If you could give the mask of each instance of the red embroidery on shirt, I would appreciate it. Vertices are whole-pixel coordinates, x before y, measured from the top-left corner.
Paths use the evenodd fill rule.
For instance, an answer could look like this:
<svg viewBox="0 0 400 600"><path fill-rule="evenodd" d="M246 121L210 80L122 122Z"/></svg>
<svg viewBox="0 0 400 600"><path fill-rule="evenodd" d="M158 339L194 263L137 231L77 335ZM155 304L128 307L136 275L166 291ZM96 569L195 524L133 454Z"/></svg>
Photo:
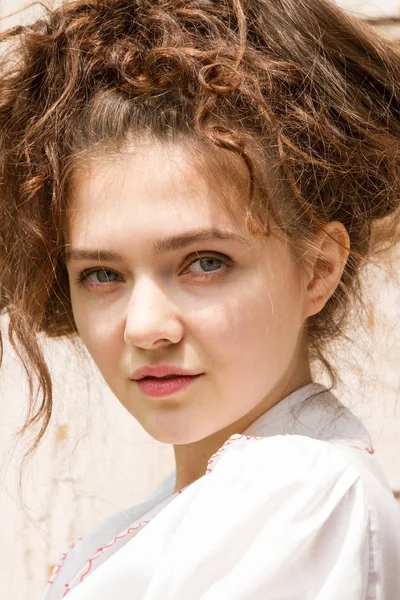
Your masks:
<svg viewBox="0 0 400 600"><path fill-rule="evenodd" d="M92 568L93 563L97 558L103 554L103 552L113 546L118 540L122 539L134 531L138 532L141 528L148 524L151 521L147 520L149 521L144 521L140 522L137 526L127 529L125 533L114 538L110 543L103 547L99 548L94 556L88 561L86 570L81 576L79 582L81 583L85 577L89 574Z"/></svg>
<svg viewBox="0 0 400 600"><path fill-rule="evenodd" d="M225 452L226 448L234 442L243 440L247 441L254 440L259 440L263 439L262 437L237 434L232 435L221 447L209 460L207 464L206 474L211 472L215 465L216 460L219 459L223 452Z"/></svg>
<svg viewBox="0 0 400 600"><path fill-rule="evenodd" d="M64 553L62 555L54 567L52 572L51 573L47 583L49 584L53 584L55 577L60 570L61 567L67 556L72 549L76 544L76 543L82 539L82 536L75 541L69 545L67 551Z"/></svg>
<svg viewBox="0 0 400 600"><path fill-rule="evenodd" d="M212 466L215 462L218 457L225 451L227 446L231 444L231 442L229 438L223 445L209 460L207 464L206 473L207 474L211 471L213 467Z"/></svg>
<svg viewBox="0 0 400 600"><path fill-rule="evenodd" d="M49 584L53 584L53 582L57 573L59 572L61 565L61 564L65 559L67 555L66 553L64 554L63 554L59 560L59 564L56 564L53 569L47 582Z"/></svg>
<svg viewBox="0 0 400 600"><path fill-rule="evenodd" d="M356 446L350 446L351 448L363 451L365 451L372 455L373 453L374 455L375 451L373 448L364 447L364 448Z"/></svg>

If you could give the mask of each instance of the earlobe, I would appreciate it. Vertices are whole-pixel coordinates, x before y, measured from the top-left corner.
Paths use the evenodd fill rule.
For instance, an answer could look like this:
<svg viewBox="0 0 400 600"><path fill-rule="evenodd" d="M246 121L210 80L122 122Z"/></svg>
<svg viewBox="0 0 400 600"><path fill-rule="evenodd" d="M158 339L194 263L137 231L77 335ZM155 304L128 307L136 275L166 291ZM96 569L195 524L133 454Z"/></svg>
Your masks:
<svg viewBox="0 0 400 600"><path fill-rule="evenodd" d="M322 230L318 232L315 241L315 249L313 265L305 291L306 296L305 311L304 319L320 312L328 300L334 293L339 283L348 258L350 243L349 237L346 228L339 222L331 222Z"/></svg>

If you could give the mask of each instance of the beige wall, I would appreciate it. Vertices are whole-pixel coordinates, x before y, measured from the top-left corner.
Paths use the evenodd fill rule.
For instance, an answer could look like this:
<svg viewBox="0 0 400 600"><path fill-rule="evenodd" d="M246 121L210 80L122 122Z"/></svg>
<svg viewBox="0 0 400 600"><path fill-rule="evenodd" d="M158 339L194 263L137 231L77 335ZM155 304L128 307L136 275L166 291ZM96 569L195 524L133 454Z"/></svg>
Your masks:
<svg viewBox="0 0 400 600"><path fill-rule="evenodd" d="M172 449L151 439L135 421L127 414L100 379L90 362L85 368L66 344L48 341L45 348L55 382L54 415L48 435L28 470L24 490L25 514L19 506L16 485L17 470L22 450L22 446L13 447L13 434L22 423L26 402L26 387L22 371L7 343L5 350L5 362L0 373L0 483L1 532L0 557L0 597L9 600L32 600L39 597L50 567L70 543L109 515L128 505L140 502L174 468ZM373 436L378 456L394 489L400 489L400 286L385 273L374 268L370 270L369 300L371 308L365 331L357 327L355 317L352 335L356 341L354 347L341 347L336 359L341 366L344 384L336 391L343 401L361 415ZM0 14L18 6L17 0L0 0Z"/></svg>
<svg viewBox="0 0 400 600"><path fill-rule="evenodd" d="M337 0L337 3L344 8L356 14L372 18L394 16L398 16L400 12L400 0Z"/></svg>

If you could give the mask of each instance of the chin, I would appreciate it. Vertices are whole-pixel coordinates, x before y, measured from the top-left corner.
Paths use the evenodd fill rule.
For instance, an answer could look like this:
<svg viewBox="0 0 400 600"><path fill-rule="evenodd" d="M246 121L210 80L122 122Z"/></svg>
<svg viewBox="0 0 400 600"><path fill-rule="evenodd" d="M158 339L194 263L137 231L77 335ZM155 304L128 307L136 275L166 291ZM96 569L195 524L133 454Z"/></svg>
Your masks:
<svg viewBox="0 0 400 600"><path fill-rule="evenodd" d="M205 435L190 435L190 432L178 432L176 431L172 432L169 430L165 429L162 431L159 430L155 431L153 427L146 431L148 432L151 437L161 443L168 444L176 446L183 445L189 445L198 442L208 436Z"/></svg>
<svg viewBox="0 0 400 600"><path fill-rule="evenodd" d="M161 419L158 423L153 422L150 420L146 420L146 424L141 423L144 428L151 437L161 443L173 445L189 445L200 441L215 433L206 429L200 430L193 425L192 429L189 424L189 419L184 420L180 425L175 419L175 423L166 422L170 420L165 420Z"/></svg>

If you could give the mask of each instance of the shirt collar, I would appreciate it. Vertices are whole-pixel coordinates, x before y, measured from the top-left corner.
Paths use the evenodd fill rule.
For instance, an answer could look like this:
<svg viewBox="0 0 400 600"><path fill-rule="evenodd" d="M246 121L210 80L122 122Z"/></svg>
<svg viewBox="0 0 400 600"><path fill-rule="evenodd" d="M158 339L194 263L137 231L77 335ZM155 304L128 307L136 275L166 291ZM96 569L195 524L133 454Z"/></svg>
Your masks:
<svg viewBox="0 0 400 600"><path fill-rule="evenodd" d="M349 443L359 442L366 446L371 446L370 437L365 427L353 413L347 409L329 389L317 382L311 382L291 393L262 415L243 432L244 435L266 437L289 434L294 435L302 435L326 441Z"/></svg>

